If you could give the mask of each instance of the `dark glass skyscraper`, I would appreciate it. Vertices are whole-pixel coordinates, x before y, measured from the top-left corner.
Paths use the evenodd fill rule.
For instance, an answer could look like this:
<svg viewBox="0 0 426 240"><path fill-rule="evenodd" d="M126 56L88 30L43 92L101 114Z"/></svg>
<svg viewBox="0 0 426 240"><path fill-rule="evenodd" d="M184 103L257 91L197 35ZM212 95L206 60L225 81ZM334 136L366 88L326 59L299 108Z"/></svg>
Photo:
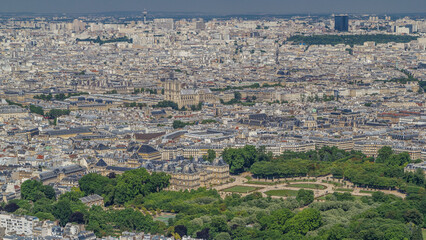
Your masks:
<svg viewBox="0 0 426 240"><path fill-rule="evenodd" d="M348 31L348 16L335 16L335 27L334 29L338 31Z"/></svg>

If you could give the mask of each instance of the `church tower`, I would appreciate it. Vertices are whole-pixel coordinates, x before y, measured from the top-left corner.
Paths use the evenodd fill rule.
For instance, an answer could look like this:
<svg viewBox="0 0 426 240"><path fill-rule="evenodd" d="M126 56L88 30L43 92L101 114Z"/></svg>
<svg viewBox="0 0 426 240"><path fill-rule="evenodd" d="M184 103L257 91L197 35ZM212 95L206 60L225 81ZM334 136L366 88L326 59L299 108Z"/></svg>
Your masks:
<svg viewBox="0 0 426 240"><path fill-rule="evenodd" d="M180 100L181 85L179 81L175 78L174 77L173 73L171 72L168 79L166 80L164 84L164 88L165 100L172 101L179 104Z"/></svg>

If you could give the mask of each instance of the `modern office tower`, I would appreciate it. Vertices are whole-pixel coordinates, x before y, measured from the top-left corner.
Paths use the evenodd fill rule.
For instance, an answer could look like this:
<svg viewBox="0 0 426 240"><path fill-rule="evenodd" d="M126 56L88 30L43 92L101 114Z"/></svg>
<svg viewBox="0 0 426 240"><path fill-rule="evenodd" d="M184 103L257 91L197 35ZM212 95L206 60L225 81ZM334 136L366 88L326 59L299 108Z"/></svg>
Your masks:
<svg viewBox="0 0 426 240"><path fill-rule="evenodd" d="M76 19L74 19L72 23L72 30L76 32L80 32L84 30L85 26L85 23L83 21Z"/></svg>
<svg viewBox="0 0 426 240"><path fill-rule="evenodd" d="M195 21L195 29L198 30L205 30L205 24L203 19L198 19L200 20Z"/></svg>
<svg viewBox="0 0 426 240"><path fill-rule="evenodd" d="M335 30L343 32L343 31L347 32L349 28L348 23L348 16L335 16Z"/></svg>
<svg viewBox="0 0 426 240"><path fill-rule="evenodd" d="M275 62L278 66L279 64L279 46L278 42L276 43L275 44L275 49L276 47L275 56Z"/></svg>
<svg viewBox="0 0 426 240"><path fill-rule="evenodd" d="M174 28L174 20L170 18L163 18L159 19L154 19L154 24L156 27L157 28L162 29L173 30Z"/></svg>
<svg viewBox="0 0 426 240"><path fill-rule="evenodd" d="M394 32L400 34L408 34L412 33L412 28L405 26L394 26Z"/></svg>

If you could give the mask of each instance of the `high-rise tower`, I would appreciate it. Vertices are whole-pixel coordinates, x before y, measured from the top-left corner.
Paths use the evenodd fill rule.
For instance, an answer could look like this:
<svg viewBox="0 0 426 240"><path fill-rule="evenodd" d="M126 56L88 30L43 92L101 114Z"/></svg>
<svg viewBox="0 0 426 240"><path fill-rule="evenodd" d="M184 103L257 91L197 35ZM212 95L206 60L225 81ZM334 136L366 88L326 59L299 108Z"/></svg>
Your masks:
<svg viewBox="0 0 426 240"><path fill-rule="evenodd" d="M275 61L276 65L279 65L279 42L278 44L279 39L275 44L276 51L275 52Z"/></svg>
<svg viewBox="0 0 426 240"><path fill-rule="evenodd" d="M348 19L349 19L348 16L335 16L335 25L334 29L338 31L345 32L347 32L349 28Z"/></svg>
<svg viewBox="0 0 426 240"><path fill-rule="evenodd" d="M146 23L147 18L146 20L147 16L148 13L146 9L145 8L143 12L144 18L144 24L146 24Z"/></svg>

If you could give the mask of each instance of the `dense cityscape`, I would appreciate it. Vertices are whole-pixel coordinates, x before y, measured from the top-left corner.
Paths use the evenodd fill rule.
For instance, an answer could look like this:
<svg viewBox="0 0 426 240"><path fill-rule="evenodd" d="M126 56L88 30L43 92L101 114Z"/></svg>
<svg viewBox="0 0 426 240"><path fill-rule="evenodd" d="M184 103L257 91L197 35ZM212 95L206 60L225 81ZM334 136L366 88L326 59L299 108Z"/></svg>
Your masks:
<svg viewBox="0 0 426 240"><path fill-rule="evenodd" d="M0 239L133 239L212 239L216 240L239 239L337 239L422 240L426 234L426 104L426 17L414 15L401 16L350 14L238 17L157 17L146 10L130 16L94 14L80 15L0 15L0 195Z"/></svg>

